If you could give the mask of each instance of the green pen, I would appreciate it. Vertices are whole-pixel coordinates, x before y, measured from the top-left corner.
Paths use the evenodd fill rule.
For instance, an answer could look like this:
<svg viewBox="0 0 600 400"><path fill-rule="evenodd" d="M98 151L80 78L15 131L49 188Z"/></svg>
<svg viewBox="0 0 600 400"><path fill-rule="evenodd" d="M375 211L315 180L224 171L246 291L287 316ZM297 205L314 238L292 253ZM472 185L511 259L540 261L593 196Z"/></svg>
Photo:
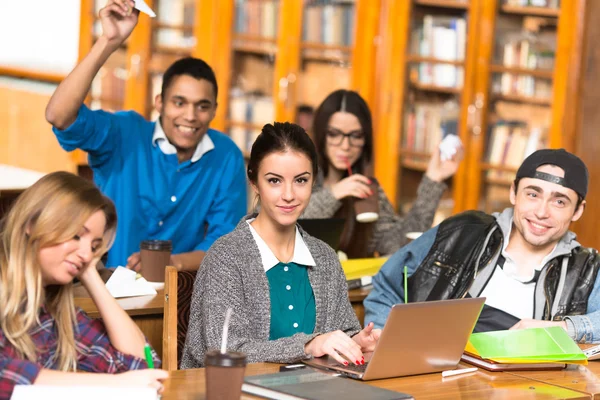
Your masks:
<svg viewBox="0 0 600 400"><path fill-rule="evenodd" d="M145 353L146 362L147 362L149 370L150 369L154 369L154 364L152 356L152 350L149 344L146 344L144 349Z"/></svg>
<svg viewBox="0 0 600 400"><path fill-rule="evenodd" d="M408 269L406 265L404 267L404 296L405 304L409 303L408 302L408 286L407 282L408 276Z"/></svg>

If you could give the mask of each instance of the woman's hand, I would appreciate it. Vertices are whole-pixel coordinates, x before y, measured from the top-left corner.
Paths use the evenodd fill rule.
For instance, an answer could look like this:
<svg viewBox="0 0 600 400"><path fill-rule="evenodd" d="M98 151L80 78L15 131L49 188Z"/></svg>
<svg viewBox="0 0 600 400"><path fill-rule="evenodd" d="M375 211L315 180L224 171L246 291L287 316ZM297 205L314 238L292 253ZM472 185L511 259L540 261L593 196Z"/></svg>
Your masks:
<svg viewBox="0 0 600 400"><path fill-rule="evenodd" d="M366 198L373 194L373 192L370 186L371 181L363 175L359 174L354 174L341 180L331 186L331 191L334 197L338 200L348 197Z"/></svg>
<svg viewBox="0 0 600 400"><path fill-rule="evenodd" d="M305 345L305 353L310 354L314 357L320 357L328 354L341 364L348 365L348 360L357 365L364 364L364 357L358 344L342 331L337 330L335 331L320 335L314 338Z"/></svg>
<svg viewBox="0 0 600 400"><path fill-rule="evenodd" d="M104 283L97 269L97 264L100 260L100 257L96 257L89 262L87 266L84 266L80 272L78 277L81 282L84 286L89 292L89 286L98 283Z"/></svg>
<svg viewBox="0 0 600 400"><path fill-rule="evenodd" d="M157 390L160 395L163 391L163 381L169 377L169 373L167 371L160 369L147 369L143 370L135 370L113 375L114 379L113 380L116 386L137 387L149 387L157 389Z"/></svg>
<svg viewBox="0 0 600 400"><path fill-rule="evenodd" d="M434 182L442 182L455 174L463 157L463 148L461 146L450 160L441 161L440 151L439 151L437 146L435 149L428 164L425 175Z"/></svg>
<svg viewBox="0 0 600 400"><path fill-rule="evenodd" d="M99 15L103 31L103 35L111 45L115 48L119 47L129 36L136 25L138 21L139 11L133 8L136 3L132 0L108 0L107 5L99 11Z"/></svg>
<svg viewBox="0 0 600 400"><path fill-rule="evenodd" d="M361 348L361 352L372 352L375 348L379 339L381 333L381 329L374 329L374 325L371 321L367 326L352 338Z"/></svg>

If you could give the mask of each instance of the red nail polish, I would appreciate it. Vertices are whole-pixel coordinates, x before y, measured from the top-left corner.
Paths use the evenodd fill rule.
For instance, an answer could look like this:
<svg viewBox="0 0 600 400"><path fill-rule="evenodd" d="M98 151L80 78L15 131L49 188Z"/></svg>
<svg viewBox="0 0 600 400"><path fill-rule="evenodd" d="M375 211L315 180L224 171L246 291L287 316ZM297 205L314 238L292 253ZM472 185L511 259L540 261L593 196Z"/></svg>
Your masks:
<svg viewBox="0 0 600 400"><path fill-rule="evenodd" d="M357 359L355 363L357 364L355 365L360 365L360 361L358 360Z"/></svg>
<svg viewBox="0 0 600 400"><path fill-rule="evenodd" d="M347 366L348 364L348 362L346 361L344 361L344 365Z"/></svg>
<svg viewBox="0 0 600 400"><path fill-rule="evenodd" d="M364 365L365 363L363 359L361 362L361 365Z"/></svg>

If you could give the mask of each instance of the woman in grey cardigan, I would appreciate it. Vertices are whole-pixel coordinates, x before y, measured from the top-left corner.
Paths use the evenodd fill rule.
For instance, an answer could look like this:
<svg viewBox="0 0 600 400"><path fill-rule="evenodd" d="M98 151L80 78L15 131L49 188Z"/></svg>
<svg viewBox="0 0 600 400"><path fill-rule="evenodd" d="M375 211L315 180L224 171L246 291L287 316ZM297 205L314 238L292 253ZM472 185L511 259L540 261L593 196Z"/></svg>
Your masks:
<svg viewBox="0 0 600 400"><path fill-rule="evenodd" d="M365 175L372 158L373 138L371 114L367 104L357 92L344 90L337 90L329 95L318 108L315 114L313 133L320 161L320 173L308 207L301 218L319 218L344 217L347 221L340 245L340 249L349 254L351 258L371 256L376 252L382 255L391 254L407 243L406 233L416 231L421 232L430 228L441 197L446 188L444 181L455 173L458 167L460 157L442 162L438 151L434 153L418 188L416 200L404 219L397 215L381 187L377 184L377 193L373 193L370 185L370 179ZM355 214L352 205L355 198L365 198L373 194L378 197L379 209L379 220L370 224L354 223ZM349 168L352 173L349 177Z"/></svg>
<svg viewBox="0 0 600 400"><path fill-rule="evenodd" d="M363 352L373 350L381 332L370 325L362 330L348 299L346 279L336 254L329 246L300 229L295 223L308 203L317 171L316 151L311 140L301 127L288 123L266 124L253 146L248 167L248 178L261 203L260 213L245 217L234 231L216 241L206 254L196 279L192 300L189 327L180 368L202 367L206 351L220 348L223 323L227 307L233 309L227 344L227 350L245 352L249 362L274 362L287 363L328 354L341 363L364 364Z"/></svg>

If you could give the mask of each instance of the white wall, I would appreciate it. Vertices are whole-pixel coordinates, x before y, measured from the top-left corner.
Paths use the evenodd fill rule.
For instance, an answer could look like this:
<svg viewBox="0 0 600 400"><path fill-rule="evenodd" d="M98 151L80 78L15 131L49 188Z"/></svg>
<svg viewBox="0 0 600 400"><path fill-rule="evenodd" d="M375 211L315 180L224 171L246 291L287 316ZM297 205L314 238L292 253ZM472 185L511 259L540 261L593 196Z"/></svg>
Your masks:
<svg viewBox="0 0 600 400"><path fill-rule="evenodd" d="M68 74L77 62L78 54L80 7L80 0L0 0L0 66L31 70L48 73L61 74Z"/></svg>

